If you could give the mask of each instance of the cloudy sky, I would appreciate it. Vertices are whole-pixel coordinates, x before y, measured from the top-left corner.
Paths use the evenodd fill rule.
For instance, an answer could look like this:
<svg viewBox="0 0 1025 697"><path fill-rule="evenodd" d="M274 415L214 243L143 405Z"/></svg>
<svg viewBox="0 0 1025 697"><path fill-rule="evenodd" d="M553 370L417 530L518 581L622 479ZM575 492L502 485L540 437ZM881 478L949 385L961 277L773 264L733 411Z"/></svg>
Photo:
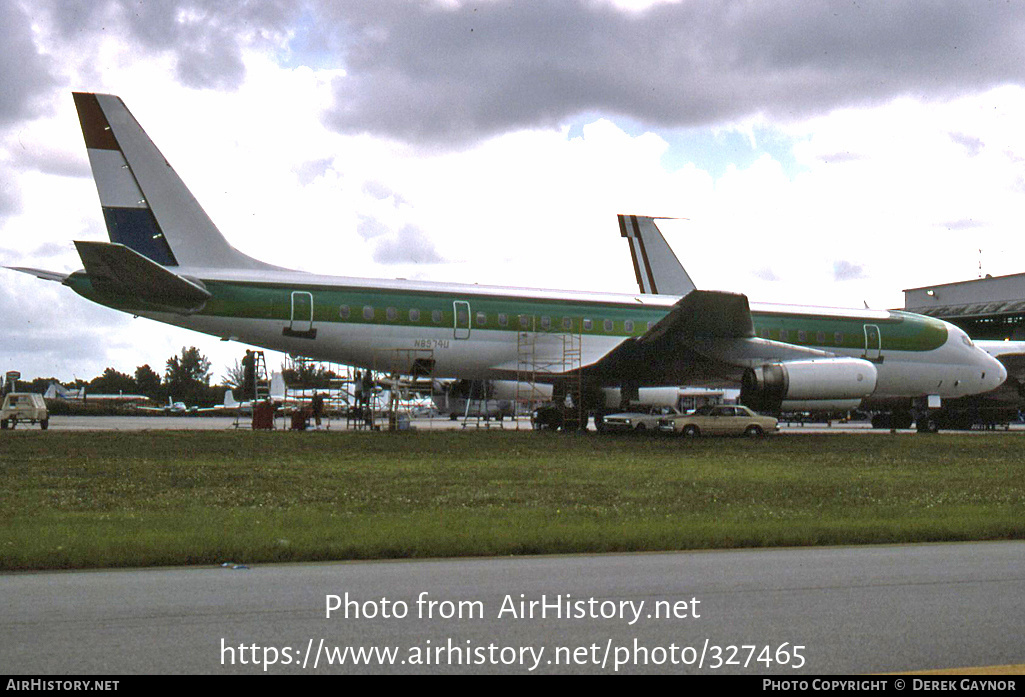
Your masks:
<svg viewBox="0 0 1025 697"><path fill-rule="evenodd" d="M677 217L661 226L698 287L746 292L753 301L882 308L902 306L904 288L977 277L1025 271L1025 4L1008 2L635 0L0 0L0 264L71 272L81 267L71 240L107 239L71 96L72 90L118 93L235 247L277 265L343 275L633 292L636 288L625 243L618 236L617 212ZM19 369L24 376L93 377L109 366L127 373L146 362L162 373L166 357L194 344L212 359L216 379L246 348L121 314L85 301L61 286L0 268L0 371Z"/></svg>

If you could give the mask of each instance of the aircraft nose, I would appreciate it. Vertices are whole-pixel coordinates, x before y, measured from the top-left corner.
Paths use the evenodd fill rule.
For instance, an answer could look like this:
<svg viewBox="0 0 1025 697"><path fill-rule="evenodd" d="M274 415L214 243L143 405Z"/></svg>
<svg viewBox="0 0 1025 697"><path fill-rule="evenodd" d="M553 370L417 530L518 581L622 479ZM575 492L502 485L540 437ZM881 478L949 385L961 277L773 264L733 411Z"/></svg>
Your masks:
<svg viewBox="0 0 1025 697"><path fill-rule="evenodd" d="M998 360L994 358L990 359L996 364L995 368L997 372L997 386L1003 384L1007 377L1007 370L1005 366Z"/></svg>

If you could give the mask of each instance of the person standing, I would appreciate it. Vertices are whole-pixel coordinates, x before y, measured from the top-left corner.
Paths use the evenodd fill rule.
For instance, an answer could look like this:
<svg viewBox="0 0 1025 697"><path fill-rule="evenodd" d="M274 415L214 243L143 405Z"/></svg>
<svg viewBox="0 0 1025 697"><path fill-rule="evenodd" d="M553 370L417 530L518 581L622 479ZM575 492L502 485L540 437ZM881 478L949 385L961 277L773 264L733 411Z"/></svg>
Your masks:
<svg viewBox="0 0 1025 697"><path fill-rule="evenodd" d="M242 360L243 373L242 400L251 399L255 400L256 396L255 391L255 356L253 350L246 350L246 354Z"/></svg>
<svg viewBox="0 0 1025 697"><path fill-rule="evenodd" d="M311 404L312 414L315 423L315 427L319 430L321 427L321 421L324 408L324 401L322 396L315 390Z"/></svg>

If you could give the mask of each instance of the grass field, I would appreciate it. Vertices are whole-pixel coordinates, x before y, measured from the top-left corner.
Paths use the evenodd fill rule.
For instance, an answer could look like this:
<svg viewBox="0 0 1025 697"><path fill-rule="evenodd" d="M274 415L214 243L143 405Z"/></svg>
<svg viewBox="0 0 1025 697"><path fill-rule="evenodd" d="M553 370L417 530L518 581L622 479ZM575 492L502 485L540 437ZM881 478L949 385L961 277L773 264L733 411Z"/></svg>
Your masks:
<svg viewBox="0 0 1025 697"><path fill-rule="evenodd" d="M964 434L784 435L759 441L707 439L697 441L528 432L306 433L200 432L59 432L15 431L0 437L0 570L315 560L523 554L1025 538L1025 440L1020 433Z"/></svg>

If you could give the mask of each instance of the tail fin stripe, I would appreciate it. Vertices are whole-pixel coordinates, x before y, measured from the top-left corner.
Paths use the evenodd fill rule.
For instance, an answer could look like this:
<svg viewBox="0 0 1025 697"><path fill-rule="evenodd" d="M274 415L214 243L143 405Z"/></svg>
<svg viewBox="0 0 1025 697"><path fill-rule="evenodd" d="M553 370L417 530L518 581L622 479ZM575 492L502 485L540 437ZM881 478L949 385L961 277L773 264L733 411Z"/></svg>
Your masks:
<svg viewBox="0 0 1025 697"><path fill-rule="evenodd" d="M119 98L113 95L75 93L74 97L111 240L134 250L160 264L192 268L270 269L275 267L247 256L229 245L194 197Z"/></svg>
<svg viewBox="0 0 1025 697"><path fill-rule="evenodd" d="M122 244L162 265L177 266L177 261L126 159L116 136L95 95L75 93L74 98L78 112L109 238L114 243Z"/></svg>
<svg viewBox="0 0 1025 697"><path fill-rule="evenodd" d="M104 207L102 209L109 237L112 242L122 244L160 264L167 266L178 266L177 261L161 231L152 211L148 208Z"/></svg>
<svg viewBox="0 0 1025 697"><path fill-rule="evenodd" d="M640 231L637 216L631 216L631 222L635 237L635 242L639 249L648 282L648 288L647 292L653 294L659 294L652 271L651 263L649 259L644 241Z"/></svg>
<svg viewBox="0 0 1025 697"><path fill-rule="evenodd" d="M628 238L628 243L636 279L639 287L643 294L644 290L644 282L641 273L633 237L629 232L626 223L626 216L621 214L616 217L618 217L622 237Z"/></svg>
<svg viewBox="0 0 1025 697"><path fill-rule="evenodd" d="M619 215L621 236L627 238L639 289L642 294L659 293L683 296L694 290L695 286L655 223L656 218L646 216L626 215Z"/></svg>
<svg viewBox="0 0 1025 697"><path fill-rule="evenodd" d="M102 206L106 207L143 208L147 207L144 195L120 151L114 150L88 149L89 159Z"/></svg>
<svg viewBox="0 0 1025 697"><path fill-rule="evenodd" d="M627 237L637 282L642 294L657 294L658 292L645 245L643 236L640 229L637 215L618 215L622 237ZM629 217L629 226L626 224Z"/></svg>
<svg viewBox="0 0 1025 697"><path fill-rule="evenodd" d="M95 95L86 93L73 93L74 99L79 116L87 149L114 150L121 150Z"/></svg>

